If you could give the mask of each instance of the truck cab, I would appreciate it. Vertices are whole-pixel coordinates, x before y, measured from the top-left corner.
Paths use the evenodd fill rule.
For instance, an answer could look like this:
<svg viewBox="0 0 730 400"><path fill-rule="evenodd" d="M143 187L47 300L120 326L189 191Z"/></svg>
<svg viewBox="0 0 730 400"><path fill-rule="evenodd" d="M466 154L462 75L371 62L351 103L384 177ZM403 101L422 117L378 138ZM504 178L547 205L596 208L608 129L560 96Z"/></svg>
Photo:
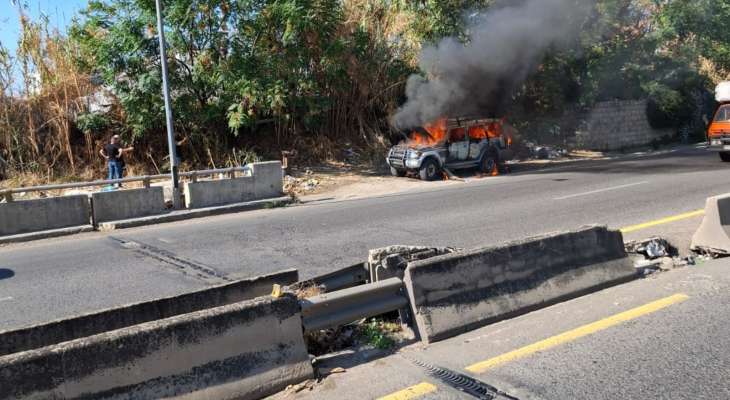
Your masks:
<svg viewBox="0 0 730 400"><path fill-rule="evenodd" d="M386 159L393 176L404 176L409 173L415 173L423 180L435 180L442 176L444 169L454 170L472 168L478 168L482 173L496 175L503 164L512 158L511 144L512 140L511 135L506 132L504 119L484 118L444 118L418 129L411 133L407 140L391 148Z"/></svg>
<svg viewBox="0 0 730 400"><path fill-rule="evenodd" d="M707 132L708 148L718 152L720 157L723 162L730 162L730 82L721 82L716 89L716 100L719 105L712 120L709 124Z"/></svg>
<svg viewBox="0 0 730 400"><path fill-rule="evenodd" d="M708 132L707 132L709 148L719 152L719 155L722 161L726 162L730 162L730 103L724 103L719 106L708 128Z"/></svg>

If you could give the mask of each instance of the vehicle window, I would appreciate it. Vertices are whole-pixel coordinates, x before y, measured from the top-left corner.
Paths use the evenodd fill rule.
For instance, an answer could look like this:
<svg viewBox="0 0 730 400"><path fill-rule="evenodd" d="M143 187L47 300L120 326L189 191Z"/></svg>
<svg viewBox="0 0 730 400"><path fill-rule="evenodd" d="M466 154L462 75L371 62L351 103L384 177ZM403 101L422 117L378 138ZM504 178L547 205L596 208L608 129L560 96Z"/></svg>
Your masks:
<svg viewBox="0 0 730 400"><path fill-rule="evenodd" d="M463 128L457 128L452 130L451 131L449 137L450 141L453 142L461 141L465 140L465 129Z"/></svg>
<svg viewBox="0 0 730 400"><path fill-rule="evenodd" d="M715 122L726 122L730 121L730 105L723 105L717 112L715 118Z"/></svg>

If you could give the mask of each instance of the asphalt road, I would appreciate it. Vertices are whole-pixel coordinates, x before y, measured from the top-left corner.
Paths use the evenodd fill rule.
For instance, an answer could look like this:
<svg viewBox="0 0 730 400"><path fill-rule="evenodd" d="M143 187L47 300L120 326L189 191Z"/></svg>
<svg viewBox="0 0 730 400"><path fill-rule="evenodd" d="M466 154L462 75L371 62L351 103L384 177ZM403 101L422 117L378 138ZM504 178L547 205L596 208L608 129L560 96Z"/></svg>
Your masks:
<svg viewBox="0 0 730 400"><path fill-rule="evenodd" d="M346 368L346 373L332 374L316 385L313 390L275 395L272 400L407 399L415 400L472 399L477 398L460 391L463 387L438 378L412 361L419 362L467 376L520 400L536 399L555 400L580 399L634 399L709 400L730 398L730 352L730 321L730 260L724 259L655 275L598 292L479 329L429 346L416 344L403 348L397 353L363 362L357 355L342 354L323 361L324 371L338 366ZM583 327L599 325L609 317L634 312L634 318L590 333ZM515 356L486 370L474 371L471 366L511 354ZM544 343L548 338L554 346L532 351L534 345ZM567 334L579 329L587 335L572 338ZM668 299L676 299L660 308L650 306ZM496 396L493 400L503 400L509 397ZM401 395L409 387L408 396Z"/></svg>
<svg viewBox="0 0 730 400"><path fill-rule="evenodd" d="M541 171L530 171L452 185L393 195L336 202L323 201L278 209L256 211L112 232L87 234L0 248L0 331L76 314L177 293L217 283L217 276L248 276L289 268L298 268L303 279L366 260L368 249L395 244L473 247L589 224L605 224L617 228L701 208L707 196L730 191L730 165L722 164L716 155L700 149L685 148L668 154L618 160L585 162ZM170 255L207 270L209 274L197 276L170 259ZM152 250L144 254L134 249L139 243Z"/></svg>

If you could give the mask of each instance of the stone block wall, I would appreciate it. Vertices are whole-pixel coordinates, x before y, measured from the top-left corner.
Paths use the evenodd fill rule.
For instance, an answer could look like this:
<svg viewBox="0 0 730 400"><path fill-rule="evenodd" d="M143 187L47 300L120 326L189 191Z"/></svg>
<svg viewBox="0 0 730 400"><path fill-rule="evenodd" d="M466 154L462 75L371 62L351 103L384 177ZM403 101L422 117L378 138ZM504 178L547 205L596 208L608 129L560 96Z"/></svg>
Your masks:
<svg viewBox="0 0 730 400"><path fill-rule="evenodd" d="M634 100L632 101L610 101L597 103L594 108L586 117L586 121L582 129L576 132L575 143L576 148L591 150L608 151L620 150L648 145L657 140L673 136L674 132L670 129L654 129L650 126L646 112L647 100Z"/></svg>

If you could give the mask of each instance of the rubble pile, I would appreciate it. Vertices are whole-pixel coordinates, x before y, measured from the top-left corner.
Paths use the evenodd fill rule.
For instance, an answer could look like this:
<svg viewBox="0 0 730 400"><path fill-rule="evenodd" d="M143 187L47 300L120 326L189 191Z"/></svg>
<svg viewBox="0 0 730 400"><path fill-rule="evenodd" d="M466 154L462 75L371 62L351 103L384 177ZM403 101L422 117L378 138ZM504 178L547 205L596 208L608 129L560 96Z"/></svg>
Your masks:
<svg viewBox="0 0 730 400"><path fill-rule="evenodd" d="M626 252L633 257L635 266L640 273L645 276L656 272L667 271L678 268L695 265L704 261L710 258L705 256L692 254L682 257L679 255L678 250L665 239L658 237L653 237L643 240L633 241L625 243Z"/></svg>
<svg viewBox="0 0 730 400"><path fill-rule="evenodd" d="M315 177L313 171L309 170L305 170L304 177L296 178L290 175L286 175L284 178L284 186L283 188L285 193L294 194L298 194L312 192L319 188L322 183L320 179Z"/></svg>

